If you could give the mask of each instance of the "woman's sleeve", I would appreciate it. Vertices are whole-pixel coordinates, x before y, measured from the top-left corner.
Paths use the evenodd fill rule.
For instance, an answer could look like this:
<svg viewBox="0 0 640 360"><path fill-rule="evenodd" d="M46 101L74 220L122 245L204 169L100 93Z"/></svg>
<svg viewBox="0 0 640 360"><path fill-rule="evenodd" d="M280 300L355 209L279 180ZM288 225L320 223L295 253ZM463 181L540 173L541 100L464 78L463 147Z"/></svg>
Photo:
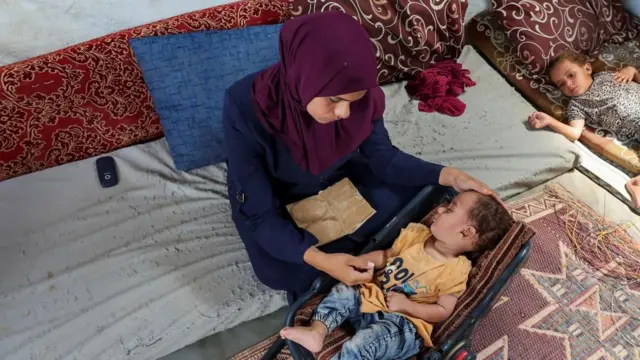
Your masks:
<svg viewBox="0 0 640 360"><path fill-rule="evenodd" d="M283 216L283 207L273 193L270 176L266 168L264 151L242 119L242 115L230 95L226 93L223 110L223 117L229 176L230 201L232 205L233 219L241 237L257 244L273 257L287 262L302 263L304 254L308 248L316 244L317 240L313 235L306 231L298 228L293 222Z"/></svg>
<svg viewBox="0 0 640 360"><path fill-rule="evenodd" d="M444 166L427 162L403 152L394 146L392 144L382 118L375 121L373 130L369 137L364 141L360 147L360 152L367 160L370 167L378 179L391 184L395 184L405 186L423 186L431 184L435 185L439 183L440 173Z"/></svg>

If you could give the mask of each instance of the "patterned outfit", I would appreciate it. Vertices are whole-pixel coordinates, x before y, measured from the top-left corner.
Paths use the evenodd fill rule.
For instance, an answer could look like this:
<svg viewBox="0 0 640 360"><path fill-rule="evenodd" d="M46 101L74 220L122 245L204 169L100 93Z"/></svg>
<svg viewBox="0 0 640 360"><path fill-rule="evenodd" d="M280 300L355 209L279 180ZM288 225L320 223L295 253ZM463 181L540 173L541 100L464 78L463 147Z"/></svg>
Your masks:
<svg viewBox="0 0 640 360"><path fill-rule="evenodd" d="M640 140L640 84L633 82L626 84L618 84L612 72L602 72L594 75L593 82L589 89L582 95L572 98L565 113L566 121L585 120L588 125L596 129L605 129L615 134L618 140L624 143L635 140Z"/></svg>
<svg viewBox="0 0 640 360"><path fill-rule="evenodd" d="M374 282L355 287L349 287L343 284L337 285L318 307L313 320L321 321L331 331L348 319L357 331L354 337L345 343L340 352L333 358L342 360L351 359L404 359L416 354L423 346L433 346L430 337L433 326L423 320L405 315L391 312L386 305L385 296L388 291L402 292L412 301L423 304L435 304L440 296L448 294L459 296L464 292L471 264L464 255L445 262L432 259L424 250L425 241L431 236L430 230L422 224L410 224L398 237L390 251L386 267L377 274Z"/></svg>

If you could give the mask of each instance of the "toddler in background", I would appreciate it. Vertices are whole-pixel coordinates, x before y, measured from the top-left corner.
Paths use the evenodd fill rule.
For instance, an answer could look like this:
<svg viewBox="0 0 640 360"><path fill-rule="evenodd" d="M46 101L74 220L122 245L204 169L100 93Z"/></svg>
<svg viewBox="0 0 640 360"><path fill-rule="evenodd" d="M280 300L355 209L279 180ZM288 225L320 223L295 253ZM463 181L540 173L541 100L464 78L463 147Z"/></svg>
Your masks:
<svg viewBox="0 0 640 360"><path fill-rule="evenodd" d="M549 67L549 75L552 81L561 91L564 95L571 98L564 115L568 124L561 122L542 112L535 112L529 116L528 120L531 126L536 129L548 127L561 134L571 141L577 140L581 135L586 124L596 129L605 129L611 132L622 142L628 142L633 140L640 141L640 73L633 67L626 67L616 72L602 72L592 75L592 68L587 56L572 51L568 51L561 54L553 60ZM640 175L627 182L626 187L632 198L635 207L640 207Z"/></svg>

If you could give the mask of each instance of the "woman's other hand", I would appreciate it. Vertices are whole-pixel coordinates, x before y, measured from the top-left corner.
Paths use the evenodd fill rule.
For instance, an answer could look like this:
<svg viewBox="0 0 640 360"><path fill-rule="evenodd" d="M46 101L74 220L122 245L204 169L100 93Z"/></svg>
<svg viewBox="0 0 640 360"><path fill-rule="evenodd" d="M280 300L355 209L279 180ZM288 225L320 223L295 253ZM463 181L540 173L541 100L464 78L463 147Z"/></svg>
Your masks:
<svg viewBox="0 0 640 360"><path fill-rule="evenodd" d="M628 66L614 73L614 77L616 81L620 84L625 84L630 82L633 81L637 73L637 71L634 67Z"/></svg>
<svg viewBox="0 0 640 360"><path fill-rule="evenodd" d="M309 249L304 255L304 261L317 269L326 273L335 279L349 286L359 285L371 281L373 277L374 263L366 259L357 257L347 254L342 253L334 254L327 254L314 247Z"/></svg>
<svg viewBox="0 0 640 360"><path fill-rule="evenodd" d="M551 123L552 119L553 118L549 115L545 113L541 112L533 112L528 118L528 122L531 127L535 129L539 129L547 127Z"/></svg>
<svg viewBox="0 0 640 360"><path fill-rule="evenodd" d="M493 191L485 184L466 173L457 169L449 167L444 167L440 173L439 184L443 186L448 186L454 188L458 193L471 190L487 195L492 195Z"/></svg>
<svg viewBox="0 0 640 360"><path fill-rule="evenodd" d="M454 168L446 167L440 172L439 184L443 186L448 186L454 188L459 193L466 191L475 191L479 193L491 196L504 206L505 205L498 195L490 189L487 185L464 172Z"/></svg>

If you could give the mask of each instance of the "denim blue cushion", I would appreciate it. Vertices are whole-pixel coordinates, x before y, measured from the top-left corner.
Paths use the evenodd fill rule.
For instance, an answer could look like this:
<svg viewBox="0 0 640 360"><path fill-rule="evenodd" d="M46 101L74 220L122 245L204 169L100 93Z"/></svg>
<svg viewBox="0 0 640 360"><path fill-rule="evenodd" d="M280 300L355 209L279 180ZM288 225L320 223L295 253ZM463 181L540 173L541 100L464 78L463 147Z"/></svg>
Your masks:
<svg viewBox="0 0 640 360"><path fill-rule="evenodd" d="M281 24L220 31L208 31L167 36L132 39L130 43L148 87L166 137L175 166L179 170L187 171L221 162L226 159L222 121L222 106L226 89L245 76L265 68L278 61L278 36Z"/></svg>

